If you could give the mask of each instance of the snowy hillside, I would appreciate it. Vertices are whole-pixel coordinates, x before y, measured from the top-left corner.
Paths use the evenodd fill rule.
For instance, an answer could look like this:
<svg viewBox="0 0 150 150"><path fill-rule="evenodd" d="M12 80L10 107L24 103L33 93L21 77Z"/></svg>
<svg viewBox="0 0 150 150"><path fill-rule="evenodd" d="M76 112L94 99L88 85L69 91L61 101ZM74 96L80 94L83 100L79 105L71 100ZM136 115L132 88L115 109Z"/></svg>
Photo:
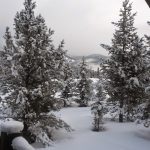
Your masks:
<svg viewBox="0 0 150 150"><path fill-rule="evenodd" d="M105 60L109 58L108 57L103 55L97 54L90 54L92 55L85 56L85 60L88 66L88 68L96 71L98 67L99 67L101 62L103 61L101 60ZM66 58L68 61L73 63L74 64L78 65L81 61L83 56L67 56Z"/></svg>
<svg viewBox="0 0 150 150"><path fill-rule="evenodd" d="M52 147L38 150L101 150L149 150L150 146L150 129L145 128L137 125L133 123L122 123L124 124L113 122L105 122L105 125L106 131L100 132L95 132L91 131L92 126L91 121L92 123L92 116L91 118L90 108L66 108L62 110L57 114L57 115L62 117L67 123L71 125L74 130L73 132L67 134L62 132L60 136L60 134L55 137L57 140L56 144Z"/></svg>

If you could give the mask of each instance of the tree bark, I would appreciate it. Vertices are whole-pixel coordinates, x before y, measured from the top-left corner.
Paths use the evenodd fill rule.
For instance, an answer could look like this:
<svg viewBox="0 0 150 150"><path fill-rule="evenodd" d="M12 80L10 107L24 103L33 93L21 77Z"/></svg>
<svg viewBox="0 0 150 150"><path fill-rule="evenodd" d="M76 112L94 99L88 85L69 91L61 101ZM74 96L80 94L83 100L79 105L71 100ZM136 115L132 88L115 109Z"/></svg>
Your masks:
<svg viewBox="0 0 150 150"><path fill-rule="evenodd" d="M120 109L119 118L119 122L122 123L123 121L123 111L122 113L123 105L123 99L121 97L120 104Z"/></svg>

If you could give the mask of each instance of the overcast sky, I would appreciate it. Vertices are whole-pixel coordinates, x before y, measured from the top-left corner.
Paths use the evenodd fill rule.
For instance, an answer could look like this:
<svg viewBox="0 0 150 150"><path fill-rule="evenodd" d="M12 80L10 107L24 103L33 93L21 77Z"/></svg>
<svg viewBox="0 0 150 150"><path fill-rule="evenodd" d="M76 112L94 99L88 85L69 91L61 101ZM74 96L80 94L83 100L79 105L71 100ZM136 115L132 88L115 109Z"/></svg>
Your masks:
<svg viewBox="0 0 150 150"><path fill-rule="evenodd" d="M107 55L107 52L99 46L101 42L102 43L109 44L111 40L114 30L114 26L110 23L113 21L117 21L120 8L121 8L123 0L35 0L37 4L36 12L42 14L46 21L47 25L55 31L53 38L56 45L63 39L65 40L65 49L69 51L67 52L72 55L85 55L98 53L102 54ZM5 26L10 26L13 30L13 20L15 15L17 11L20 11L23 7L23 0L0 0L0 41L1 41L5 31ZM139 36L143 36L145 34L150 34L150 28L147 24L148 19L150 22L150 10L144 0L131 0L133 3L133 10L138 13L136 17L135 25L138 29Z"/></svg>

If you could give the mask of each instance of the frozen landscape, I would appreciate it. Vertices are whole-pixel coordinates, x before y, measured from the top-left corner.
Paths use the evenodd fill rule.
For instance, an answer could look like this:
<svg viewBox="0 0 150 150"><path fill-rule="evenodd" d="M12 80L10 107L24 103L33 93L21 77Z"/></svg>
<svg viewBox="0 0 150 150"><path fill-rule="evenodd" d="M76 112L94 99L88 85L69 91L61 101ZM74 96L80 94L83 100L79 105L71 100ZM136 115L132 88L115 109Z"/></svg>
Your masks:
<svg viewBox="0 0 150 150"><path fill-rule="evenodd" d="M37 150L100 150L98 149L107 150L149 150L150 148L150 129L139 125L137 125L134 123L120 123L107 121L106 120L104 125L106 130L102 132L94 132L90 129L92 129L92 118L90 108L66 108L62 110L56 115L63 117L62 118L69 124L70 124L74 131L70 133L66 133L62 132L61 136L60 133L55 137L57 140L53 146L48 148L40 149Z"/></svg>
<svg viewBox="0 0 150 150"><path fill-rule="evenodd" d="M93 0L74 0L51 0L47 1L35 0L15 0L15 3L5 0L2 4L3 11L0 11L2 15L0 31L2 34L0 37L0 150L103 150L150 150L150 33L148 33L150 25L149 16L146 16L146 9L150 4L150 0L146 0L147 4L143 1L131 0L116 0L112 2ZM108 28L110 21L114 27ZM11 13L14 17L14 22L11 21L12 18ZM140 16L137 20L137 10ZM23 7L19 2L23 1ZM11 10L17 13L12 14ZM41 5L36 10L39 3ZM115 7L116 11L112 11ZM118 12L118 17L115 13Z"/></svg>

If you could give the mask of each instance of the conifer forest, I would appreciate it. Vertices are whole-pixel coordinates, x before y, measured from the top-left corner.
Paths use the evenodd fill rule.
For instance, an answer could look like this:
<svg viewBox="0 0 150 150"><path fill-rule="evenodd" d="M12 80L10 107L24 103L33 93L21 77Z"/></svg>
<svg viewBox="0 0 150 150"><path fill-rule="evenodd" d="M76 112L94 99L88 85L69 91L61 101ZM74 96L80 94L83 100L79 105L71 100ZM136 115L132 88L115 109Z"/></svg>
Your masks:
<svg viewBox="0 0 150 150"><path fill-rule="evenodd" d="M22 0L19 8L19 0L11 2L9 1L5 2L1 0L1 7L8 15L1 13L0 38L0 150L150 150L150 31L150 19L146 15L150 14L150 0L118 0L110 2L102 0L59 0L54 1L26 0ZM17 10L12 18L5 17L11 15L11 11ZM3 3L7 4L7 8L3 8ZM96 47L91 49L93 42ZM70 11L70 14L62 13ZM77 16L74 19L71 15ZM143 22L145 17L147 22ZM99 51L94 51L94 49L99 49ZM84 46L86 50L82 50ZM58 30L55 30L55 25ZM99 38L96 42L97 37Z"/></svg>

